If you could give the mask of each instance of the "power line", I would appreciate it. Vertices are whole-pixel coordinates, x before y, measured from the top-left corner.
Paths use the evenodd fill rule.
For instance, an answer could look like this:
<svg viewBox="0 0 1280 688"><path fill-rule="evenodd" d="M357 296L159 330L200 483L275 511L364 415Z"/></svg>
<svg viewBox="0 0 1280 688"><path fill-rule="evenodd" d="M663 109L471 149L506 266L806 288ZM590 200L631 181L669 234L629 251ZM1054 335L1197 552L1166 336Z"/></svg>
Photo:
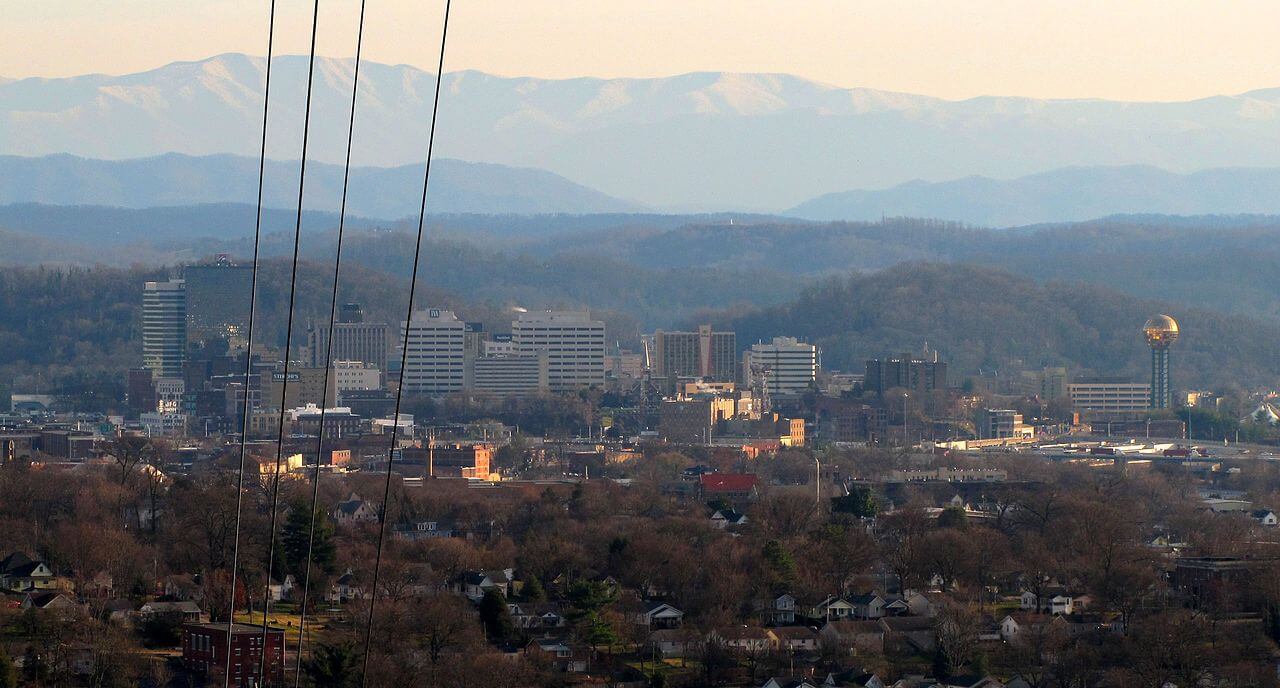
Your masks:
<svg viewBox="0 0 1280 688"><path fill-rule="evenodd" d="M281 382L280 409L275 466L272 478L272 490L270 508L270 533L267 557L267 576L264 595L262 634L259 677L265 680L266 661L267 657L266 644L269 625L270 587L274 567L279 490L283 452L284 421L290 365L292 336L295 308L295 296L298 267L309 132L318 22L319 0L314 0L304 115L297 207L290 282L286 337L284 348L283 378Z"/></svg>
<svg viewBox="0 0 1280 688"><path fill-rule="evenodd" d="M324 382L322 396L327 394L332 366L333 335L335 326L346 208L361 57L366 0L361 0L356 49L354 63L351 101L346 152L333 275L333 283L326 346ZM316 514L320 477L320 458L322 453L325 429L324 423L327 405L322 402L316 448L316 462L313 475L312 496L309 517L309 530L301 609L295 679L295 688L301 685L302 656L306 627L316 524Z"/></svg>
<svg viewBox="0 0 1280 688"><path fill-rule="evenodd" d="M242 508L244 489L244 472L247 447L247 437L251 407L249 389L253 363L252 349L256 307L257 275L259 264L265 170L265 165L274 28L275 0L271 0L269 13L268 42L266 60L257 199L251 279L249 318L247 327L246 362L243 388L244 406L242 418L233 551L230 574L230 596L227 625L226 659L224 688L230 688L232 641L234 635L234 620Z"/></svg>
<svg viewBox="0 0 1280 688"><path fill-rule="evenodd" d="M451 0L446 0L442 30L439 56L426 155L423 185L414 256L402 345L400 371L401 379L397 387L383 496L379 511L379 527L374 570L371 589L361 676L361 687L367 686L369 656L371 652L371 638L385 534L391 478L398 434L401 403L405 384L405 373L409 340L409 324L412 318L415 293L419 268L434 141L443 74Z"/></svg>

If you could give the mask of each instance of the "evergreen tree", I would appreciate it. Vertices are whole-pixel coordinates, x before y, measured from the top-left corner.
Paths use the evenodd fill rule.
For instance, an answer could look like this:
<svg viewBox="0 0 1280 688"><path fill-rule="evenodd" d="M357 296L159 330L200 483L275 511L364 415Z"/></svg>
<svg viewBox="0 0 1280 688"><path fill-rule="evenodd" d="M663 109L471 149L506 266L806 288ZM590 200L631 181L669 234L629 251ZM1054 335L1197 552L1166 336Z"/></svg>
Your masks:
<svg viewBox="0 0 1280 688"><path fill-rule="evenodd" d="M543 600L547 597L545 591L537 576L530 576L523 584L521 591L524 600L528 602L538 602Z"/></svg>
<svg viewBox="0 0 1280 688"><path fill-rule="evenodd" d="M352 688L359 685L359 657L354 646L347 644L322 644L317 646L311 657L303 663L303 670L311 685L317 688Z"/></svg>
<svg viewBox="0 0 1280 688"><path fill-rule="evenodd" d="M15 688L19 685L17 669L16 665L3 648L0 648L0 688Z"/></svg>
<svg viewBox="0 0 1280 688"><path fill-rule="evenodd" d="M487 590L479 603L479 614L487 635L492 640L507 640L514 629L505 598L501 592L496 589Z"/></svg>
<svg viewBox="0 0 1280 688"><path fill-rule="evenodd" d="M309 545L312 566L321 571L332 573L336 557L336 552L332 539L334 530L326 515L319 509L311 513L304 505L298 504L293 506L283 527L281 537L284 573L292 573L300 583L304 578L307 566ZM311 530L314 517L314 542L311 542Z"/></svg>

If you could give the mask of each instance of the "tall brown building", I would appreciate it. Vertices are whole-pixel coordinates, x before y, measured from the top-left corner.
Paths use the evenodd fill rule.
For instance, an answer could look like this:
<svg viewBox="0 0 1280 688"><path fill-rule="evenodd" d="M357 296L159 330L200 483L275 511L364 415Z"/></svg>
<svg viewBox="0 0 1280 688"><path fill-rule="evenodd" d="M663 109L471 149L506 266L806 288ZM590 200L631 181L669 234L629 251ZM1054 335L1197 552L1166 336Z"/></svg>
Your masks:
<svg viewBox="0 0 1280 688"><path fill-rule="evenodd" d="M737 355L736 332L715 332L710 325L701 325L696 332L665 332L660 330L654 334L651 365L654 376L672 379L698 377L711 381L731 382L737 379Z"/></svg>

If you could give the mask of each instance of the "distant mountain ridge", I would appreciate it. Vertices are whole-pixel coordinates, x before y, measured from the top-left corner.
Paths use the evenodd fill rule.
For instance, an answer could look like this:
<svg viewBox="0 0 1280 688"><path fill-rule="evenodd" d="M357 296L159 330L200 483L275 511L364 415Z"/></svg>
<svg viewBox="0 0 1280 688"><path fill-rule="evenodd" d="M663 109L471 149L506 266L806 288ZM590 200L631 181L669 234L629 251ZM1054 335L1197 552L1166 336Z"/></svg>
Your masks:
<svg viewBox="0 0 1280 688"><path fill-rule="evenodd" d="M768 210L794 206L818 194L861 188L885 188L914 179L943 180L977 175L1005 179L1071 166L1151 165L1181 173L1208 168L1280 165L1280 89L1165 103L984 97L954 102L925 96L826 85L788 75L705 72L650 79L567 79L507 78L469 71L446 74L436 145L443 157L545 169L608 194L663 208ZM34 156L63 152L108 159L144 157L165 153L257 155L264 59L230 54L122 76L91 75L62 79L25 79L0 84L0 153ZM419 162L424 150L434 76L412 67L371 64L362 70L355 153L357 165L390 167ZM350 60L318 60L311 145L316 161L342 160L350 83ZM306 59L285 55L274 65L269 154L275 158L298 158Z"/></svg>
<svg viewBox="0 0 1280 688"><path fill-rule="evenodd" d="M1181 175L1149 166L1134 165L1115 167L1065 168L1004 181L976 176L939 183L916 181L881 190L856 190L823 195L786 211L788 215L811 220L873 221L885 217L931 217L990 227L1004 227L1044 223L1083 221L1112 215L1157 213L1169 215L1280 214L1280 168L1219 168Z"/></svg>
<svg viewBox="0 0 1280 688"><path fill-rule="evenodd" d="M257 202L258 158L232 155L194 156L170 153L155 157L125 160L94 160L64 154L39 157L0 156L0 204L97 205L127 208ZM601 193L542 170L441 159L435 161L428 202L430 213L478 213L503 214L635 212L640 206ZM421 163L393 168L352 168L347 210L353 215L390 219L416 216L420 207L423 170ZM343 170L340 166L308 161L304 206L306 210L336 211L340 205ZM298 161L267 161L263 206L286 209L297 207Z"/></svg>

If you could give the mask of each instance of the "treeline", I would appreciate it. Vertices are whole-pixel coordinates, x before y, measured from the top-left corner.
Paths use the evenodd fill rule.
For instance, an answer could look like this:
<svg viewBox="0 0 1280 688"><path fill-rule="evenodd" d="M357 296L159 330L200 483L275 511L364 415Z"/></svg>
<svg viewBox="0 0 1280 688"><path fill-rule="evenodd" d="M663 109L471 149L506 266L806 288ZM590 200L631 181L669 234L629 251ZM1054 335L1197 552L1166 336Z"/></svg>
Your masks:
<svg viewBox="0 0 1280 688"><path fill-rule="evenodd" d="M926 343L959 372L1006 370L1018 364L1033 369L1046 365L1065 365L1074 373L1125 374L1145 380L1150 355L1139 330L1149 315L1168 311L1182 324L1182 336L1173 351L1174 384L1216 386L1234 384L1250 389L1275 384L1280 374L1280 354L1274 349L1280 326L1163 303L1142 300L1097 287L1068 283L1038 284L1030 279L989 268L955 264L911 263L873 274L831 278L806 289L798 299L785 305L705 317L738 331L739 341L746 343L781 335L799 336L821 345L825 366L859 372L866 358L906 351L921 352Z"/></svg>

